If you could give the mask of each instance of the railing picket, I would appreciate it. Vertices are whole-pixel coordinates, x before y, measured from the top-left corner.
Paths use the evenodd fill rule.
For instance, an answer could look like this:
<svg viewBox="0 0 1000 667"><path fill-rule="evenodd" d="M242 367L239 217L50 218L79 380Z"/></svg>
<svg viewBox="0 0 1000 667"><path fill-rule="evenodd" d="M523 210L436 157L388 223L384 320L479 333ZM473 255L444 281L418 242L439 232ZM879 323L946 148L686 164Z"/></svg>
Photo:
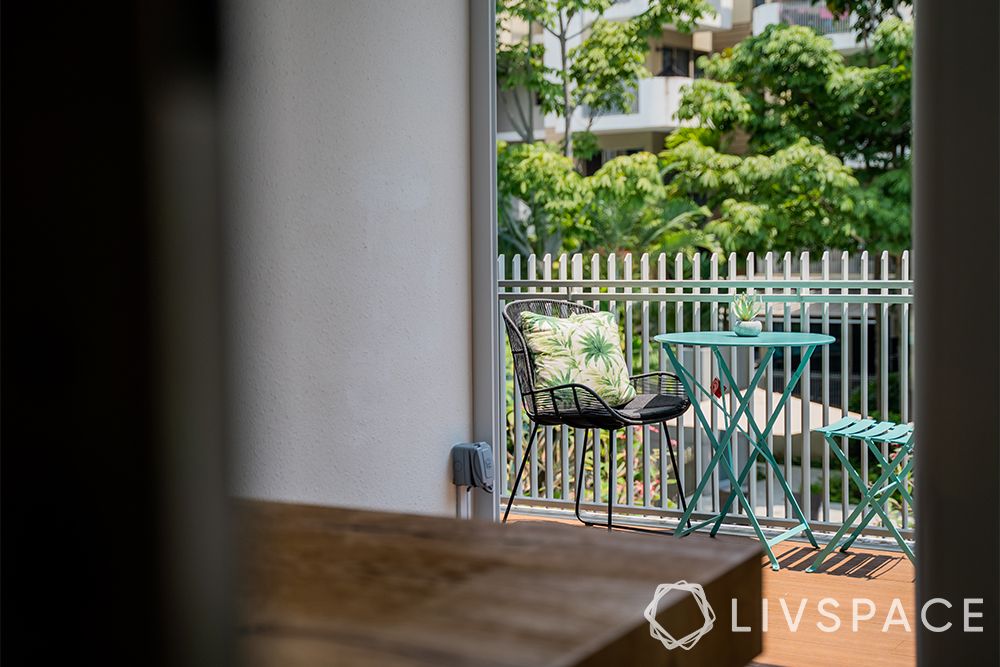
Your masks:
<svg viewBox="0 0 1000 667"><path fill-rule="evenodd" d="M545 482L544 497L551 499L555 498L554 487L554 481L555 467L553 442L554 426L546 426L544 429L545 440L544 457L544 474ZM543 280L552 280L552 259L551 254L546 253L543 257ZM546 298L551 298L548 294L552 289L547 287L542 290L547 294ZM533 464L536 462L533 458Z"/></svg>
<svg viewBox="0 0 1000 667"><path fill-rule="evenodd" d="M795 483L793 478L792 457L792 417L789 400L781 407L785 426L785 477L789 488L794 488ZM791 331L791 305L788 300L792 270L792 256L790 252L785 252L783 259L783 278L790 283L783 290L783 296L787 297L783 304L783 331L787 332ZM785 387L792 372L791 347L784 347L782 357L782 391ZM791 499L785 496L785 518L789 518L791 514Z"/></svg>
<svg viewBox="0 0 1000 667"><path fill-rule="evenodd" d="M721 507L720 496L720 479L718 467L713 468L712 487L712 511L719 511ZM711 302L710 308L711 330L716 332L719 327L719 303L718 299L719 291L717 287L712 287L709 292L717 298ZM710 280L714 281L719 279L719 254L713 252L710 261ZM718 407L712 401L710 413L710 424L713 432L717 437L719 432L718 423ZM710 374L713 379L719 377L720 373L714 353L710 358Z"/></svg>
<svg viewBox="0 0 1000 667"><path fill-rule="evenodd" d="M699 481L704 473L703 438L703 429L696 426L694 432L695 480ZM703 349L698 349L694 357L694 370L695 376L701 383L705 382L703 365L702 361ZM695 301L692 305L692 331L701 331L701 302ZM701 253L694 253L692 261L692 277L695 281L701 278ZM678 423L678 428L683 428L683 418L679 418ZM700 288L693 288L695 293L700 294Z"/></svg>
<svg viewBox="0 0 1000 667"><path fill-rule="evenodd" d="M843 414L847 415L849 411L850 383L850 333L851 335L849 304L845 301L841 307L841 336L840 345L841 367L841 403ZM841 514L842 520L849 515L849 480L846 467L841 465L841 483L842 491ZM841 278L847 280L850 275L850 257L848 252L844 251L841 256ZM848 437L841 437L841 448L845 455L849 453Z"/></svg>
<svg viewBox="0 0 1000 667"><path fill-rule="evenodd" d="M595 502L601 502L601 434L599 429L594 429L591 435L593 458L593 498ZM591 259L591 280L600 280L601 270L601 263L600 256L595 253ZM592 307L598 311L600 308L600 287L593 287L592 292L597 293L597 297L592 303Z"/></svg>
<svg viewBox="0 0 1000 667"><path fill-rule="evenodd" d="M574 434L574 448L575 456L573 472L574 474L573 484L574 494L578 479L576 475L584 476L583 446L585 434L585 429L575 429ZM572 275L574 280L583 280L583 256L578 253L573 255L572 260Z"/></svg>
<svg viewBox="0 0 1000 667"><path fill-rule="evenodd" d="M908 304L904 302L901 306L900 325L900 408L901 420L904 424L909 422L909 382L910 362L909 321L910 313ZM910 263L909 251L903 251L900 266L900 279L909 281ZM901 525L904 530L909 527L909 510L907 501L904 497L901 506Z"/></svg>
<svg viewBox="0 0 1000 667"><path fill-rule="evenodd" d="M611 431L608 433L607 460L608 501L611 506L617 504L617 446L616 431ZM613 253L608 256L607 265L608 276L609 280L615 280L617 276L616 255ZM613 313L617 320L617 300L609 300L609 311ZM609 288L609 292L613 294L617 294L616 288Z"/></svg>
<svg viewBox="0 0 1000 667"><path fill-rule="evenodd" d="M652 505L650 498L650 425L644 425L641 429L642 463L642 477L643 481L642 500L643 507ZM641 301L641 373L649 373L649 347L650 343L649 328L649 301ZM649 280L649 253L643 253L640 258L640 279ZM641 293L649 293L649 288L643 287Z"/></svg>
<svg viewBox="0 0 1000 667"><path fill-rule="evenodd" d="M860 370L861 416L865 418L869 417L869 397L868 374L869 351L868 312L868 303L864 301L861 305L861 324L860 331L861 341ZM863 251L861 257L861 276L863 283L868 281L869 275L869 251ZM861 446L861 476L863 480L868 480L868 463L869 455L866 447ZM868 295L868 288L862 288L860 293L864 296Z"/></svg>
<svg viewBox="0 0 1000 667"><path fill-rule="evenodd" d="M539 439L543 437L543 433L536 434L536 439L530 451L530 480L529 493L531 497L539 497L539 467L538 454L540 447ZM531 254L528 258L527 272L529 280L535 280L537 276L537 259L535 254ZM532 293L537 292L537 288L531 286L528 291Z"/></svg>
<svg viewBox="0 0 1000 667"><path fill-rule="evenodd" d="M756 512L758 497L757 489L756 470L752 470L748 478L748 496L750 504ZM754 372L755 364L755 356L756 350L752 347L748 347L745 351L746 355L747 371L747 378L751 377ZM747 254L746 263L746 277L748 281L752 281L755 277L755 253L751 252ZM756 398L755 394L751 394L749 400L750 401L748 411L752 416L756 407ZM746 443L746 451L748 458L751 453L752 443L748 440ZM752 288L747 288L747 292L752 293L756 293Z"/></svg>
<svg viewBox="0 0 1000 667"><path fill-rule="evenodd" d="M823 425L830 424L830 346L825 344L822 348L821 359L822 373L821 377L822 415ZM823 520L830 521L830 497L831 493L830 484L830 455L828 447L822 446L822 463L823 497L822 502ZM823 303L821 311L822 319L822 333L827 336L830 332L830 315L828 303ZM824 251L822 255L821 275L824 281L830 280L830 251ZM823 288L821 292L825 295L829 293L828 288ZM804 436L810 437L809 433Z"/></svg>
<svg viewBox="0 0 1000 667"><path fill-rule="evenodd" d="M507 450L507 438L509 433L507 419L506 385L508 369L506 359L507 340L506 335L506 328L502 317L498 317L498 365L501 381L498 394L498 414L501 420L500 429L500 439L496 447L502 451L498 463L500 477L498 487L508 493ZM506 257L502 254L497 257L497 275L499 280L505 280ZM507 302L502 299L498 303L498 308L501 313Z"/></svg>
<svg viewBox="0 0 1000 667"><path fill-rule="evenodd" d="M880 390L879 403L880 419L891 421L889 414L889 354L890 312L888 302L882 302L880 309L880 324L879 328L880 342L879 367L879 386ZM881 258L880 275L883 280L888 279L890 270L889 255L888 251L882 251ZM882 456L888 460L889 447L888 443L881 443ZM888 289L882 288L882 294L888 296ZM888 496L883 503L883 507L887 506Z"/></svg>
<svg viewBox="0 0 1000 667"><path fill-rule="evenodd" d="M909 423L909 384L910 362L910 342L909 338L910 332L910 309L909 304L904 302L901 306L900 343L900 408L901 420L905 423ZM909 281L910 269L910 256L909 251L904 251L901 256L900 273L900 279Z"/></svg>
<svg viewBox="0 0 1000 667"><path fill-rule="evenodd" d="M661 425L659 441L659 481L661 505L664 509L668 508L669 493L668 488L669 475L668 466L668 434L664 432ZM667 306L666 288L660 287L657 292L662 296L658 306L658 330L661 335L667 333ZM667 280L667 259L665 253L659 253L657 261L657 275L659 280ZM667 358L661 345L659 352L659 362L658 367L660 371L667 371Z"/></svg>
<svg viewBox="0 0 1000 667"><path fill-rule="evenodd" d="M626 448L625 457L625 503L630 506L634 504L634 429L630 426L625 426L625 433ZM633 301L626 297L624 301L625 357L629 375L634 374L633 353ZM633 280L633 259L631 253L626 253L623 262L623 280ZM627 295L632 293L632 288L626 287L623 291Z"/></svg>
<svg viewBox="0 0 1000 667"><path fill-rule="evenodd" d="M514 456L512 478L516 475L517 471L520 467L523 455L523 425L522 402L519 384L515 377L513 402ZM512 256L511 270L513 280L521 280L521 255ZM521 486L511 491L513 495L523 495L523 479ZM519 294L522 290L518 287L513 290Z"/></svg>
<svg viewBox="0 0 1000 667"><path fill-rule="evenodd" d="M810 414L811 410L811 358L807 363L799 381L801 413L801 437L802 441L801 466L802 483L801 490L802 503L801 508L808 518L812 519L811 489L812 477ZM800 305L800 329L804 332L809 332L811 327L809 303L804 301ZM800 266L802 280L809 280L810 274L809 252L801 253ZM808 294L808 288L799 290L803 294Z"/></svg>
<svg viewBox="0 0 1000 667"><path fill-rule="evenodd" d="M765 397L766 413L770 415L773 411L774 379L774 361L772 356L768 363L766 374L766 392ZM774 517L774 479L772 466L768 465L766 469L766 485L765 490L767 509L766 516ZM774 254L769 251L765 257L765 280L773 280ZM772 306L771 302L765 302L765 327L767 331L773 331L773 319ZM768 450L773 454L774 448L773 429L768 432L767 443ZM765 296L773 294L773 289L769 287L765 289Z"/></svg>
<svg viewBox="0 0 1000 667"><path fill-rule="evenodd" d="M675 431L677 435L677 461L679 468L675 473L680 483L680 487L689 488L686 472L687 468L686 441L686 436L682 418L678 416L676 420ZM684 302L679 300L675 303L674 326L675 332L685 332L684 313ZM676 253L674 260L674 276L676 280L684 280L684 258L682 253ZM684 363L682 346L677 345L678 360ZM683 287L676 288L674 293L683 294ZM697 354L699 348L691 347L692 355Z"/></svg>
<svg viewBox="0 0 1000 667"><path fill-rule="evenodd" d="M569 468L569 428L565 426L559 426L560 438L560 454L559 458L561 466L560 485L560 492L561 498L565 499L569 498L570 473ZM568 262L567 253L560 254L558 272L559 280L564 281L567 279L568 267Z"/></svg>
<svg viewBox="0 0 1000 667"><path fill-rule="evenodd" d="M727 329L731 331L735 325L735 317L731 305L736 293L736 286L738 282L737 259L735 252L728 255L727 278L731 284L728 290L729 297L727 304L727 310L728 316ZM738 431L733 434L730 443L731 466L734 471L740 471L740 450L742 439ZM729 350L730 360L729 364L734 374L734 378L739 382L742 377L738 362L738 348L732 346ZM730 415L734 412L737 403L735 397L735 387L729 386L727 395ZM738 514L743 513L743 509L740 503L733 503L733 511ZM735 493L736 489L730 488L729 494Z"/></svg>

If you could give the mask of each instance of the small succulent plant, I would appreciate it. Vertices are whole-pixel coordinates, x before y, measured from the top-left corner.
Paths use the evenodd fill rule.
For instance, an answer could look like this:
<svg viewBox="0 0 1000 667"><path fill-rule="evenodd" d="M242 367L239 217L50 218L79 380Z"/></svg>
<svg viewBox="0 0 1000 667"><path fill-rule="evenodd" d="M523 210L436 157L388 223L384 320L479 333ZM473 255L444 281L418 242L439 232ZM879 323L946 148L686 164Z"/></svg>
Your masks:
<svg viewBox="0 0 1000 667"><path fill-rule="evenodd" d="M762 302L759 296L748 293L744 293L736 296L732 302L732 306L733 313L739 321L749 322L755 319L760 312L762 306Z"/></svg>

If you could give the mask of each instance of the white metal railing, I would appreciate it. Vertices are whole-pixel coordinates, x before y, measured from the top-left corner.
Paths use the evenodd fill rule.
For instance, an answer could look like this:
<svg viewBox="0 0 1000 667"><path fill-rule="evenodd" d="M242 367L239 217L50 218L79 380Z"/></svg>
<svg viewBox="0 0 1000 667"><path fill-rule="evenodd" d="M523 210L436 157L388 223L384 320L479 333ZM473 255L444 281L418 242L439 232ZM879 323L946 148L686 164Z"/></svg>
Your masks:
<svg viewBox="0 0 1000 667"><path fill-rule="evenodd" d="M831 470L828 446L812 429L848 413L911 422L912 288L910 252L896 256L823 252L820 257L767 254L763 257L656 255L560 256L498 257L498 306L530 295L579 301L617 313L632 373L670 369L665 353L652 340L658 332L728 329L728 305L736 291L749 289L763 297L765 330L794 330L830 333L838 342L821 348L811 360L768 441L804 511L812 515L814 529L834 531L853 506L848 474L838 466ZM610 442L605 434L598 455L587 456L582 506L597 511L606 505L610 461L616 470L612 483L617 511L660 520L680 518L676 490L659 429L649 426L620 430ZM584 430L555 427L541 428L517 502L519 506L565 508L573 506L578 466L577 443L583 443ZM506 501L530 431L514 378L505 332L501 321L501 431L506 447L506 465L500 467L499 486ZM690 412L669 427L678 449L686 493L692 493L712 455L705 434ZM790 526L789 505L769 468L759 463L759 479L749 486L748 497L762 525L778 528ZM769 412L797 362L798 349L784 348L769 363L754 405ZM712 357L685 347L679 356L705 387L719 374ZM709 517L725 500L727 481L716 476L696 505L695 517ZM912 539L913 510L901 500L890 502L889 512L907 539ZM754 349L731 350L731 366L743 382L755 364ZM733 442L734 466L748 455L750 443L738 435ZM871 462L855 441L850 450L860 458L858 471L867 479ZM717 407L705 407L714 427L723 423ZM747 524L741 509L729 515L727 524ZM865 534L886 535L886 529L873 523Z"/></svg>
<svg viewBox="0 0 1000 667"><path fill-rule="evenodd" d="M663 76L656 76L641 79L637 82L635 98L631 108L620 113L607 112L594 117L593 122L589 129L596 133L617 132L641 129L668 129L690 124L690 121L677 121L676 114L682 96L681 89L686 85L690 85L694 79L689 77ZM575 111L572 123L574 131L588 129L588 111L584 106Z"/></svg>
<svg viewBox="0 0 1000 667"><path fill-rule="evenodd" d="M848 32L852 30L850 15L846 14L838 16L833 14L824 6L804 2L785 2L779 3L779 22L812 28L820 35L842 32Z"/></svg>

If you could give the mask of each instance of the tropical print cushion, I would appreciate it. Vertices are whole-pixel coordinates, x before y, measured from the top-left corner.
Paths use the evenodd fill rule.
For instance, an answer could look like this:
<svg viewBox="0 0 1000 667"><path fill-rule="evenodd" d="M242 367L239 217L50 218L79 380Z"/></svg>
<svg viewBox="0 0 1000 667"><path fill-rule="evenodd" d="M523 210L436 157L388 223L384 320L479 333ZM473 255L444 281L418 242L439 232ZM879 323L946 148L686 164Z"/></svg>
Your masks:
<svg viewBox="0 0 1000 667"><path fill-rule="evenodd" d="M637 394L630 382L628 369L621 348L618 326L612 313L604 312L574 314L567 318L554 317L528 312L522 312L520 325L533 358L535 389L575 383L587 386L610 405L616 407L626 404ZM556 396L559 406L574 404L572 392L567 391L565 396Z"/></svg>

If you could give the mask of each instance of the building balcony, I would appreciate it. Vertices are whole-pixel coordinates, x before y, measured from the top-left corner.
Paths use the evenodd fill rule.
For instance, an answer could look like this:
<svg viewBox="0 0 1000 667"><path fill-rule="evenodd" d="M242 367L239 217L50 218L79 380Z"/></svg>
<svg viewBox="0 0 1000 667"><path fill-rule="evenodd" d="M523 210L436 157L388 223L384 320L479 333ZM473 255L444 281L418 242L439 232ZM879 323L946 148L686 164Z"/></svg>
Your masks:
<svg viewBox="0 0 1000 667"><path fill-rule="evenodd" d="M666 77L658 76L640 80L637 87L637 95L630 109L623 113L606 113L595 117L589 130L597 134L611 134L653 131L671 131L686 124L679 121L676 115L680 104L682 87L692 83L693 78L676 76ZM572 123L572 131L582 131L587 129L589 117L589 109L579 108L574 115ZM546 126L557 132L562 133L562 120L554 116L546 118Z"/></svg>
<svg viewBox="0 0 1000 667"><path fill-rule="evenodd" d="M753 9L752 28L754 35L760 35L769 25L782 24L809 27L832 41L835 50L845 55L859 51L862 47L858 42L858 34L851 28L854 18L850 15L836 16L824 6L810 4L807 0L799 2L777 2L761 5Z"/></svg>
<svg viewBox="0 0 1000 667"><path fill-rule="evenodd" d="M708 0L707 4L711 7L714 13L702 17L696 23L697 30L720 31L725 31L733 28L734 23L747 22L751 6L750 0ZM649 0L618 0L605 14L605 18L622 20L631 18L647 10L649 6Z"/></svg>

